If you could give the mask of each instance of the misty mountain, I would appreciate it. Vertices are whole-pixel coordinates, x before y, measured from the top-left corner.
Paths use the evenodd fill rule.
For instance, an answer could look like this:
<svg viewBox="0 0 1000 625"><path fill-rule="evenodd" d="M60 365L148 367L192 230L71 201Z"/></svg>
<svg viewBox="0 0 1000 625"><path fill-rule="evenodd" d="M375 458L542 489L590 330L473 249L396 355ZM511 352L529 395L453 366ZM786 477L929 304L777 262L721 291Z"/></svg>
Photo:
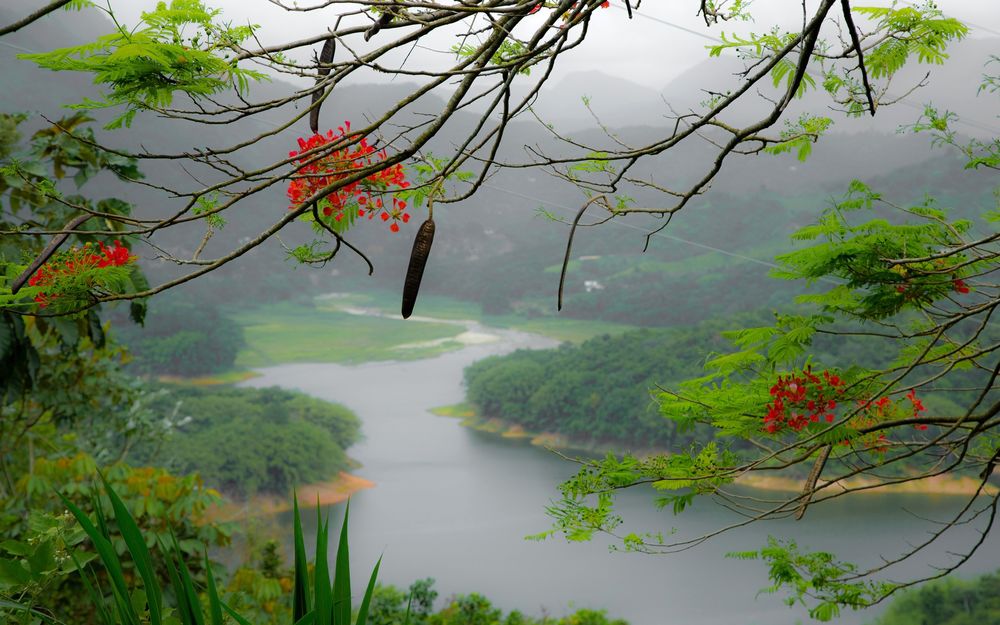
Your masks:
<svg viewBox="0 0 1000 625"><path fill-rule="evenodd" d="M702 314L719 289L747 289L745 307L771 306L779 295L765 278L767 268L745 258L766 261L787 246L787 235L809 222L830 199L844 192L849 179L890 180L906 202L943 187L961 170L958 159L942 150L932 150L926 137L886 133L885 115L913 116L914 111L891 107L879 111L879 131L837 132L823 139L805 164L792 156L732 156L710 192L695 199L642 254L646 231L661 224L657 219L636 217L580 232L574 247L579 256L601 258L570 273L568 314L600 317L609 315L639 323L662 323ZM424 288L486 303L496 311L516 309L550 315L568 226L539 217L539 208L568 221L585 199L578 189L540 169L499 170L475 196L458 204L440 204L436 210L438 233ZM576 142L600 149L615 140L634 146L669 132L667 101L680 108L696 107L712 84L732 84L739 61L725 57L708 61L672 81L661 93L595 71L572 75L543 90L537 111ZM22 49L0 48L6 81L19 88L0 90L0 110L25 110L54 119L66 113L60 105L98 94L86 76L44 71L14 59L14 54L90 41L113 28L96 10L73 13L59 11L7 40ZM297 111L294 104L230 124L204 126L141 113L128 133L101 132L102 142L125 149L162 153L231 145L262 133L274 133L234 158L241 167L263 166L284 156L308 130L304 119L280 133L275 128ZM240 302L262 288L275 296L371 284L359 259L344 255L326 269L297 267L285 259L282 243L291 246L313 238L307 226L291 228L208 280L195 281L203 296ZM700 178L717 153L711 144L694 136L676 148L638 163L630 174L675 189ZM228 225L211 241L206 254L220 253L278 220L289 207L283 184L252 196L227 212ZM346 120L358 122L409 95L412 83L339 85L323 110L323 125L334 128ZM400 287L415 227L393 235L386 227L361 224L349 236L376 261L375 283L392 288ZM528 115L508 125L499 161L529 161L526 144L553 156L584 155L580 148L561 141ZM185 171L173 160L145 160L142 165L151 183L193 191L219 177L210 170ZM183 202L138 186L107 180L100 191L132 201L142 216L167 216ZM430 152L445 153L479 122L474 112L459 112L429 146ZM176 254L190 253L204 234L200 225L157 233L154 243ZM656 311L662 295L701 281L703 288L671 317ZM295 93L296 87L278 79L253 86L251 99L262 102ZM976 89L976 64L960 64L941 84L950 89ZM441 111L443 99L428 94L406 108L404 122ZM640 206L662 206L662 196L633 185L622 189ZM572 131L574 120L590 117L579 98L587 94L595 112L608 126L601 130L592 120ZM6 22L23 13L27 4L20 0L0 7L0 21ZM974 59L989 47L983 41L969 41L955 55ZM148 250L143 261L160 278L178 270L158 262ZM954 189L956 197L975 197L990 184L984 177L973 189ZM796 107L820 109L829 102L813 92ZM587 280L599 282L603 289L585 289ZM932 82L923 93L936 94L938 82ZM650 301L636 304L634 291Z"/></svg>

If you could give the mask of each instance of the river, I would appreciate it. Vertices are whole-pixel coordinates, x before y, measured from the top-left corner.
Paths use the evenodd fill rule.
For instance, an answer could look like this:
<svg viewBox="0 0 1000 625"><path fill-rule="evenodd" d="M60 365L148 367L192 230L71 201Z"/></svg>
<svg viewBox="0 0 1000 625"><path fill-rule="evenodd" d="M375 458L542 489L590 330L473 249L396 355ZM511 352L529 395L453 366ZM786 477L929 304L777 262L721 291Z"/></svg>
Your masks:
<svg viewBox="0 0 1000 625"><path fill-rule="evenodd" d="M551 347L551 341L519 332L472 326L472 330L499 335L498 342L474 345L427 360L356 365L298 364L261 369L261 376L245 383L257 387L277 385L341 403L356 411L363 423L364 440L348 451L362 466L355 473L376 483L376 487L356 494L351 501L351 557L356 589L362 586L379 555L384 555L380 580L406 588L415 578L434 577L441 596L479 591L504 609L558 615L583 607L599 608L634 625L788 625L809 620L804 609L786 607L778 597L757 594L768 582L764 563L725 559L725 552L762 547L770 534L795 538L803 548L832 550L845 559L871 565L922 539L933 526L923 518L942 518L963 501L957 497L902 494L848 497L811 508L804 521L757 524L725 534L688 551L667 556L609 552L607 540L570 544L559 537L536 543L523 538L550 527L544 509L557 494L557 485L575 471L570 463L545 450L462 427L457 420L429 414L428 409L463 400L462 369L474 361L522 347ZM734 519L732 513L707 500L678 516L653 508L649 490L622 495L619 506L629 529L640 531L677 531L678 536L695 536ZM941 564L950 560L945 550L960 550L976 539L974 528L967 527L942 540L925 559L892 569L897 578L927 571L928 562ZM996 569L1000 560L1000 542L994 535L960 571L965 576ZM846 613L836 622L851 625L870 621L882 608ZM344 507L334 505L332 526L338 526ZM314 515L306 515L306 537L314 533ZM290 516L281 517L290 540Z"/></svg>

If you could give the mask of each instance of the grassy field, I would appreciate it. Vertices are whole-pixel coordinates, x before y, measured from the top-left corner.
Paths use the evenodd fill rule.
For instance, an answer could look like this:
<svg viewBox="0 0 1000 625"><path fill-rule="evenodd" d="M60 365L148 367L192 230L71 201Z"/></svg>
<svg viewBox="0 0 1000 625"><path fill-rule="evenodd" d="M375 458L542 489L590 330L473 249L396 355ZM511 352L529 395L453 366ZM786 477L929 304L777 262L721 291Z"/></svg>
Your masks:
<svg viewBox="0 0 1000 625"><path fill-rule="evenodd" d="M317 299L317 307L332 309L344 307L373 308L392 315L400 315L400 293L381 290L373 290L362 293L339 293ZM414 311L414 316L450 320L475 320L481 318L481 307L477 304L448 297L421 294Z"/></svg>
<svg viewBox="0 0 1000 625"><path fill-rule="evenodd" d="M417 316L448 320L474 320L488 326L520 330L545 336L556 340L577 343L605 334L615 335L637 328L630 325L602 321L582 320L563 317L525 317L514 315L491 316L482 314L481 307L477 304L443 296L421 295L414 313ZM371 291L363 293L344 293L319 299L316 305L320 308L334 310L343 307L374 308L388 314L398 314L399 304L399 294L386 291Z"/></svg>
<svg viewBox="0 0 1000 625"><path fill-rule="evenodd" d="M203 376L189 377L166 375L157 376L157 380L164 383L197 386L201 387L233 384L247 380L259 376L257 373L243 369L237 369L223 373Z"/></svg>
<svg viewBox="0 0 1000 625"><path fill-rule="evenodd" d="M319 362L356 363L381 360L409 360L429 357L462 347L461 343L452 339L465 330L461 324L413 320L405 321L398 317L399 295L384 290L361 293L343 293L318 298L314 307L287 303L268 305L234 314L234 318L244 329L247 345L237 357L236 366L243 369L293 362ZM562 341L577 343L602 334L618 334L634 328L628 325L553 317L483 316L480 307L476 304L439 296L422 296L414 315L449 321L474 320L489 326L514 329L538 334ZM344 308L376 309L390 317L367 316L342 312Z"/></svg>
<svg viewBox="0 0 1000 625"><path fill-rule="evenodd" d="M461 346L458 342L449 340L462 332L464 327L454 324L419 322L405 322L401 320L348 314L336 311L327 305L312 307L288 304L274 304L235 314L235 319L244 329L247 346L237 357L236 366L241 367L256 367L293 362L321 362L354 363L381 360L396 360L426 358ZM438 344L416 347L398 347L437 340Z"/></svg>

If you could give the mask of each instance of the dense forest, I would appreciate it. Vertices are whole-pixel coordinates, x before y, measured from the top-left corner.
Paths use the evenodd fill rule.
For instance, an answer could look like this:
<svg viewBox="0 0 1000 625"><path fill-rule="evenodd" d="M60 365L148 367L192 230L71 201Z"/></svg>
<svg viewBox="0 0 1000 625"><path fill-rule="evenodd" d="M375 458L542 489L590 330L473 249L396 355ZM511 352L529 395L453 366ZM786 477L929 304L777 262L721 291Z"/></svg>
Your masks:
<svg viewBox="0 0 1000 625"><path fill-rule="evenodd" d="M345 408L302 394L274 388L256 389L230 388L212 389L188 387L167 387L150 408L164 414L170 414L177 425L166 440L148 443L136 449L134 462L164 467L180 475L198 474L211 486L231 496L241 498L260 493L289 496L294 486L327 481L351 466L345 450L358 439L360 426L357 416Z"/></svg>
<svg viewBox="0 0 1000 625"><path fill-rule="evenodd" d="M465 370L468 398L485 418L497 417L533 432L558 432L582 444L616 443L625 448L673 447L691 441L694 433L679 434L673 425L665 422L650 394L657 384L684 379L700 368L700 357L695 347L715 344L720 350L723 346L720 323L707 323L692 329L665 330L643 329L615 337L605 336L592 339L578 346L564 345L555 350L523 350L510 355L485 358Z"/></svg>
<svg viewBox="0 0 1000 625"><path fill-rule="evenodd" d="M918 589L910 591L894 600L884 615L875 621L872 625L976 625L1000 622L1000 572L971 579L952 579L931 583Z"/></svg>
<svg viewBox="0 0 1000 625"><path fill-rule="evenodd" d="M694 430L680 431L677 423L664 418L656 398L664 388L675 388L683 381L701 376L707 360L716 355L734 352L735 327L764 327L775 316L765 312L728 317L681 328L635 330L618 336L601 336L576 345L565 344L554 350L521 350L511 354L483 359L466 368L464 376L468 399L482 418L497 418L530 431L561 434L577 447L621 450L680 449L706 437L705 431ZM847 368L854 362L866 362L884 366L890 363L890 356L878 344L861 337L817 336L811 347L811 357L817 365ZM974 370L955 373L950 380L956 386L928 396L927 403L934 410L954 410L969 394L960 387L977 388L988 382L989 373ZM983 331L988 341L1000 339L1000 329L994 326Z"/></svg>

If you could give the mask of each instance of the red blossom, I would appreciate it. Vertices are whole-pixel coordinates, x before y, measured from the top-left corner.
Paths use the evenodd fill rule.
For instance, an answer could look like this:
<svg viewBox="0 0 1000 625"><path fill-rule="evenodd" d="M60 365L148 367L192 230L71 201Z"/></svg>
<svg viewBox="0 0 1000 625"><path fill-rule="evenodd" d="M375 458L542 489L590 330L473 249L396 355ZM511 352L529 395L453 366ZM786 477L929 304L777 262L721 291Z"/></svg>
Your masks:
<svg viewBox="0 0 1000 625"><path fill-rule="evenodd" d="M817 423L822 419L831 423L834 419L833 411L837 406L837 402L833 397L843 392L844 381L827 371L822 372L822 378L812 372L811 367L807 367L799 373L779 376L777 382L770 388L770 394L774 399L767 405L767 412L764 418L764 428L769 433L776 433L787 427L799 432L810 423Z"/></svg>
<svg viewBox="0 0 1000 625"><path fill-rule="evenodd" d="M350 134L350 122L346 121L335 133L332 129L324 135L320 134L298 139L299 151L289 152L290 157L298 157L296 175L290 182L287 191L291 210L298 210L312 197L353 174L354 170L376 166L388 157L386 150L376 150L365 138ZM357 210L357 216L372 218L378 213L384 222L392 219L394 226L406 213L387 212L379 195L408 188L410 184L406 181L403 166L397 163L374 171L363 178L346 184L318 201L318 206L326 216L341 222L346 210Z"/></svg>
<svg viewBox="0 0 1000 625"><path fill-rule="evenodd" d="M45 264L27 281L30 286L43 288L53 286L58 280L68 278L93 269L121 266L131 263L136 258L116 239L111 248L100 242L96 251L90 243L69 250L59 255L58 259ZM46 291L35 296L34 301L44 308L60 295Z"/></svg>

